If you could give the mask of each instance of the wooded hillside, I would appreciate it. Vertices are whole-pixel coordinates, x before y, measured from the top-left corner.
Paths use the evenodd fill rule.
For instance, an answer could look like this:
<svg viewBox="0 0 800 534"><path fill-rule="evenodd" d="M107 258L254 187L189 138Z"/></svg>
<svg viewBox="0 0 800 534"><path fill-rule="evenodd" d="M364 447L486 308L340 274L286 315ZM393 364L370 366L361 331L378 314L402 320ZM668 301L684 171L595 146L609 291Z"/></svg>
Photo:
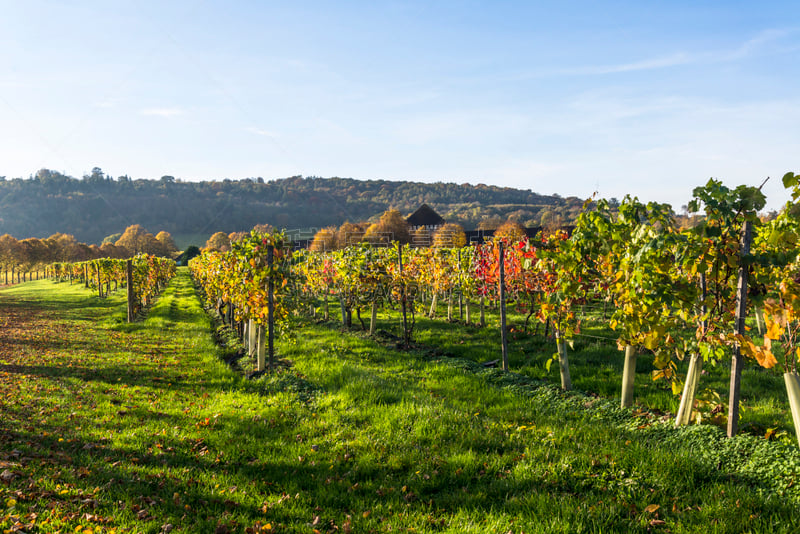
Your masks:
<svg viewBox="0 0 800 534"><path fill-rule="evenodd" d="M583 199L541 195L531 191L483 185L403 182L341 178L295 177L266 181L260 178L203 182L188 182L165 176L158 180L132 179L126 176L112 178L96 167L91 174L78 179L44 168L28 178L0 179L0 235L7 233L19 239L30 237L43 238L59 232L71 234L79 241L99 244L105 237L122 231L133 223L162 229L176 236L184 234L206 234L247 230L260 223L288 229L307 229L378 218L390 206L408 215L425 202L450 222L456 222L469 229L488 219L511 220L533 226L556 220L564 224L569 223L579 211Z"/></svg>

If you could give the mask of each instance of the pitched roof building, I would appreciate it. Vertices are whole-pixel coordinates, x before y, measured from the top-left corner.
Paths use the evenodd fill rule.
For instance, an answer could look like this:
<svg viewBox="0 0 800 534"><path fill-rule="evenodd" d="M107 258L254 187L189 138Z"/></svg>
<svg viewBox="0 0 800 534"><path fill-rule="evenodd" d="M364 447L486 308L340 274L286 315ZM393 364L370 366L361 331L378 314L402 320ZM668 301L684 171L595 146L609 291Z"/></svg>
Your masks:
<svg viewBox="0 0 800 534"><path fill-rule="evenodd" d="M422 227L432 230L440 226L444 225L446 221L427 204L422 204L414 213L409 216L406 220L411 230Z"/></svg>

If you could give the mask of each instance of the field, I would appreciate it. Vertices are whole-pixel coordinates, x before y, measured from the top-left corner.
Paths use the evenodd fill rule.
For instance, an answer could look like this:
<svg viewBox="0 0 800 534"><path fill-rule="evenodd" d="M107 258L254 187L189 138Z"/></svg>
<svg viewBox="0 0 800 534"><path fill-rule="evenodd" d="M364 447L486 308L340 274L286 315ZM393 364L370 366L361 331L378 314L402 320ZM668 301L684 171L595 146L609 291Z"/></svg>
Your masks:
<svg viewBox="0 0 800 534"><path fill-rule="evenodd" d="M5 532L476 532L796 532L800 526L800 454L793 439L766 441L760 428L775 422L786 432L785 410L778 393L752 410L754 433L727 440L717 427L706 425L676 429L658 413L622 410L602 396L560 392L542 363L553 351L544 343L522 339L512 342L512 368L521 373L504 373L477 363L496 358L492 331L419 321L415 350L399 351L385 332L375 340L357 332L343 332L333 323L300 324L293 342L279 342L280 368L251 380L225 363L231 352L215 343L213 322L201 307L187 272L182 269L142 322L126 325L124 294L99 299L81 286L39 280L0 291L0 528ZM605 347L586 342L571 355L576 387L614 397L616 368ZM667 411L672 396L650 383L643 360L638 402L652 402ZM395 331L390 318L383 318L385 330Z"/></svg>

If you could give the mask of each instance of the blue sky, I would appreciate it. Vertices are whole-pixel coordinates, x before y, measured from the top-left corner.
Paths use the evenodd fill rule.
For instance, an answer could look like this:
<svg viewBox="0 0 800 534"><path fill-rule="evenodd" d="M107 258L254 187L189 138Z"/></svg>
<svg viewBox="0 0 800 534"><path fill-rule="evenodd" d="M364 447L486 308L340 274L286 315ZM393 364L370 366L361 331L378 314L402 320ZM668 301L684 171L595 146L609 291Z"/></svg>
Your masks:
<svg viewBox="0 0 800 534"><path fill-rule="evenodd" d="M691 199L691 190L714 176L729 185L758 185L768 176L769 207L777 208L787 200L779 179L787 171L800 172L800 2L631 2L413 1L329 2L0 0L0 176L26 177L44 167L80 177L97 165L110 175L152 179L168 174L184 180L279 178L294 175L495 184L569 196L637 197L670 203L678 210Z"/></svg>

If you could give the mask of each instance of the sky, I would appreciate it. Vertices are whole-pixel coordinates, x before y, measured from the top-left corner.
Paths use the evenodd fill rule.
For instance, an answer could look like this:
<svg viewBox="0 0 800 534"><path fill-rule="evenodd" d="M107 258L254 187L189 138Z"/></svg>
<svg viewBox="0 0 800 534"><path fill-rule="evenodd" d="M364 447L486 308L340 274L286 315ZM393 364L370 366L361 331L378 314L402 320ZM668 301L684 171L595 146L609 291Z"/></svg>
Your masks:
<svg viewBox="0 0 800 534"><path fill-rule="evenodd" d="M677 1L587 2L556 1L222 1L0 0L0 176L26 178L42 167L79 177L98 167L110 176L155 179L167 174L186 181L304 176L490 184L565 196L619 198L629 194L643 201L669 202L678 211L692 198L692 190L714 177L729 186L765 184L769 209L779 209L788 199L780 180L787 171L800 172L800 2Z"/></svg>

